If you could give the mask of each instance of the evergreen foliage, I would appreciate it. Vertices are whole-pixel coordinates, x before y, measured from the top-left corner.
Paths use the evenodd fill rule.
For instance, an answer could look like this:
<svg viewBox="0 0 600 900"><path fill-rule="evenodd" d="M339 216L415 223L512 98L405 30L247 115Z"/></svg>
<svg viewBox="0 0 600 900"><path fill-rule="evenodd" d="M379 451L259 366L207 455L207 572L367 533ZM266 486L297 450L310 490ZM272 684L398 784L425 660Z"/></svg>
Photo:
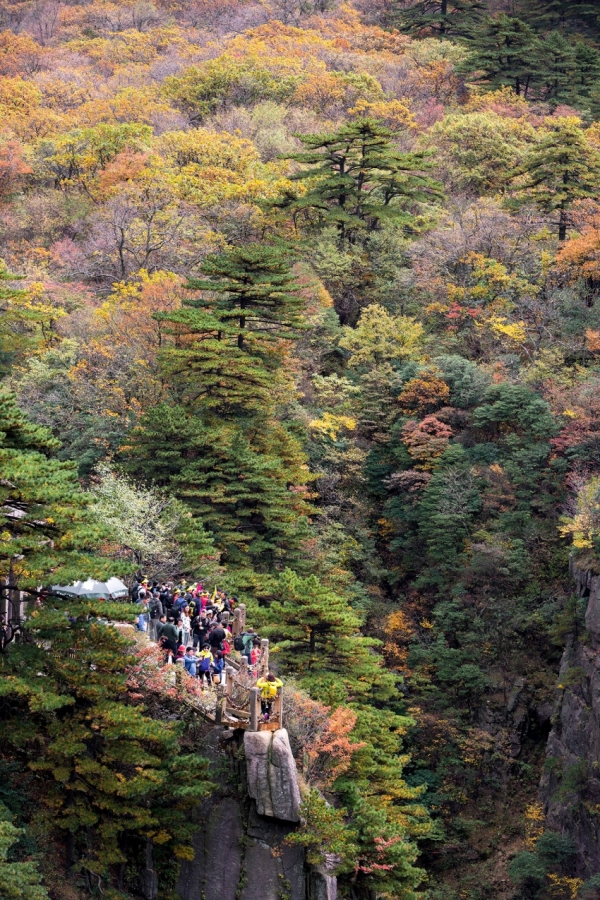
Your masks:
<svg viewBox="0 0 600 900"><path fill-rule="evenodd" d="M297 338L302 325L302 301L283 249L254 244L230 250L218 255L209 256L202 265L206 278L193 280L188 284L192 290L202 292L199 299L185 297L181 309L159 318L174 330L179 339L175 346L170 346L163 356L165 374L176 387L183 403L191 410L210 410L219 416L245 415L269 406L274 374L281 366L285 341Z"/></svg>
<svg viewBox="0 0 600 900"><path fill-rule="evenodd" d="M4 744L39 776L44 801L52 810L54 825L66 834L73 863L77 862L101 881L109 876L110 867L127 860L127 841L134 839L180 844L187 824L187 809L207 792L207 779L201 776L203 762L195 756L183 757L179 751L179 727L151 719L128 692L128 670L136 660L131 641L107 622L134 618L135 608L100 600L62 599L47 593L30 605L19 643L10 643L0 660ZM97 524L89 497L80 490L73 464L52 459L57 443L44 428L30 424L17 407L13 396L4 391L0 402L3 521L1 571L9 586L27 590L50 580L61 583L114 572L114 563L94 555L107 533ZM31 896L44 897L32 869L25 867L22 877L31 879Z"/></svg>
<svg viewBox="0 0 600 900"><path fill-rule="evenodd" d="M41 884L41 876L34 861L21 862L8 859L12 845L18 840L22 833L23 829L16 828L12 823L12 817L10 812L4 804L0 803L0 895L6 900L48 900L49 895L46 890Z"/></svg>
<svg viewBox="0 0 600 900"><path fill-rule="evenodd" d="M464 37L469 35L482 18L487 8L487 3L476 0L424 0L404 2L400 0L390 18L392 22L400 31L411 34L435 35L441 37Z"/></svg>
<svg viewBox="0 0 600 900"><path fill-rule="evenodd" d="M151 719L128 692L128 670L136 660L131 641L106 621L133 615L133 609L100 600L60 600L49 596L30 613L22 643L10 645L2 660L2 697L11 701L3 706L3 730L12 749L39 776L45 802L52 810L54 824L72 844L71 858L103 880L109 877L111 867L128 859L128 839L148 840L180 847L188 822L188 811L209 789L203 761L195 755L185 756L179 750L180 725Z"/></svg>
<svg viewBox="0 0 600 900"><path fill-rule="evenodd" d="M214 538L217 546L231 565L271 566L299 548L310 508L304 499L305 463L296 438L274 418L275 389L292 339L297 339L303 327L303 301L282 249L252 244L208 258L202 266L207 278L191 281L189 286L201 296L186 297L180 309L161 318L176 339L162 352L163 372L178 405L149 411L125 448L128 470L173 490Z"/></svg>
<svg viewBox="0 0 600 900"><path fill-rule="evenodd" d="M59 444L46 429L29 422L16 405L14 395L4 389L0 393L0 498L2 505L2 530L0 542L0 577L7 579L8 584L20 590L34 589L51 578L57 583L69 583L83 576L100 575L108 571L107 561L100 560L94 555L105 535L90 511L90 499L80 490L74 465L56 460L53 456Z"/></svg>
<svg viewBox="0 0 600 900"><path fill-rule="evenodd" d="M284 198L280 205L291 210L296 221L305 216L318 227L335 226L341 246L346 241L352 243L380 228L385 221L414 228L414 209L425 204L435 203L440 197L440 185L426 173L433 167L426 152L399 152L394 145L394 132L372 118L363 118L342 126L338 131L329 134L297 135L307 150L288 158L309 167L294 174L294 180L309 182L306 193Z"/></svg>
<svg viewBox="0 0 600 900"><path fill-rule="evenodd" d="M484 83L487 88L494 90L504 86L511 86L517 95L527 97L531 85L538 73L539 61L538 49L539 45L534 31L526 22L503 13L494 18L488 18L485 23L472 37L473 50L464 66L465 71L475 73L473 81Z"/></svg>
<svg viewBox="0 0 600 900"><path fill-rule="evenodd" d="M523 176L517 195L526 202L531 202L545 212L558 215L557 224L559 241L565 241L570 223L569 211L575 201L594 196L600 185L600 154L589 144L577 118L576 117L548 119L546 131L524 161L516 176Z"/></svg>

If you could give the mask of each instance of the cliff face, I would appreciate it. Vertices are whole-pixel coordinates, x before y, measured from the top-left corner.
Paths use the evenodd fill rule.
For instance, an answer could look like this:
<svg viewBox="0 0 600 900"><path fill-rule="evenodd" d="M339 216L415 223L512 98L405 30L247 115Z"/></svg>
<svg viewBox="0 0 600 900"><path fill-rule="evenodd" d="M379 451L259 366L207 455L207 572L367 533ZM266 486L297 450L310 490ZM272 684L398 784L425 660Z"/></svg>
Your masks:
<svg viewBox="0 0 600 900"><path fill-rule="evenodd" d="M586 599L585 626L576 628L569 638L562 658L552 730L548 739L545 768L541 783L540 792L549 828L572 837L576 845L578 876L587 877L600 871L600 576L579 568L573 560L570 566L582 608Z"/></svg>
<svg viewBox="0 0 600 900"><path fill-rule="evenodd" d="M217 790L195 809L194 819L198 826L194 839L195 859L182 863L177 889L182 900L337 900L336 879L325 872L316 871L306 864L304 848L286 843L286 839L297 827L300 797L294 763L286 731L246 733L244 742L233 732L213 727L207 734L201 750L210 759L219 782Z"/></svg>

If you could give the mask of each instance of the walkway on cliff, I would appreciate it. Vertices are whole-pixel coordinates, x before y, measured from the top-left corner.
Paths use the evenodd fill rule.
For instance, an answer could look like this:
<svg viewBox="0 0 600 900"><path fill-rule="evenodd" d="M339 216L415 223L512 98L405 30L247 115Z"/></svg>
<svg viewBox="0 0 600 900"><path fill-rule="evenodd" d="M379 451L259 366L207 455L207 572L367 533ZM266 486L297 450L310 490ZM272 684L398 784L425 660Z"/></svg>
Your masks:
<svg viewBox="0 0 600 900"><path fill-rule="evenodd" d="M275 731L283 727L283 688L280 688L272 702L272 711L268 722L262 721L261 710L261 692L255 683L262 677L266 676L269 671L269 639L262 639L259 658L256 664L250 668L247 658L233 651L224 670L225 680L219 684L212 684L204 694L202 703L191 700L185 701L203 716L205 720L213 724L254 732L263 731ZM246 630L246 604L239 604L236 608L231 621L228 613L222 613L222 624L227 628L231 628L232 642ZM176 674L182 676L186 674L184 670L177 667Z"/></svg>

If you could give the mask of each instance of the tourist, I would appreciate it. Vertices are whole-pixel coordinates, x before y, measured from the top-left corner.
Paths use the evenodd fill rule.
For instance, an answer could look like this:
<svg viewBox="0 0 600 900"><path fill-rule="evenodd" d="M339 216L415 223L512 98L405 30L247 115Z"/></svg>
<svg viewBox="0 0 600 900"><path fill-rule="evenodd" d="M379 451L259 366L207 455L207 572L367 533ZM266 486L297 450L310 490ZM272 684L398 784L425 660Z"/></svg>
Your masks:
<svg viewBox="0 0 600 900"><path fill-rule="evenodd" d="M257 680L256 685L260 690L261 696L261 711L264 722L268 722L272 711L272 704L277 694L278 689L283 686L282 682L270 671L266 676Z"/></svg>

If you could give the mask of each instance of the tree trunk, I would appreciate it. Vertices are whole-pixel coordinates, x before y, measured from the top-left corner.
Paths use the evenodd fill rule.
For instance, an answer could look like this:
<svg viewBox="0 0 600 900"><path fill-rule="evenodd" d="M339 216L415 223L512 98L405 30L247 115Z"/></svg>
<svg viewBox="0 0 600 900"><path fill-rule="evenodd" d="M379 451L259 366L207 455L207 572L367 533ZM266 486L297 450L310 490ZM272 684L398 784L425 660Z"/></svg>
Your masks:
<svg viewBox="0 0 600 900"><path fill-rule="evenodd" d="M567 217L565 209L561 209L560 212L559 225L558 238L560 242L565 241L566 237L568 224Z"/></svg>

